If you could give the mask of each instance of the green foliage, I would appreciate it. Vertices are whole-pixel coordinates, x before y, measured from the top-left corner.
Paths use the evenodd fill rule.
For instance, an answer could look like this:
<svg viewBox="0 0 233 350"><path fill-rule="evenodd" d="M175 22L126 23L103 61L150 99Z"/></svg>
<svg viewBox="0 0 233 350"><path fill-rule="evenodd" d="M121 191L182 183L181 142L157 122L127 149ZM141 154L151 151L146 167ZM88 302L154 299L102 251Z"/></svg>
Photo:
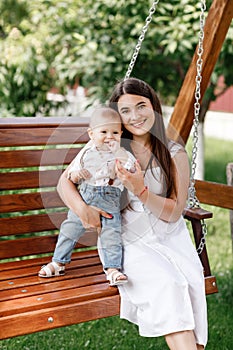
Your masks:
<svg viewBox="0 0 233 350"><path fill-rule="evenodd" d="M48 63L43 56L40 42L30 34L24 37L17 28L13 28L10 33L7 40L4 41L2 47L4 54L1 58L2 65L0 68L0 81L1 87L0 91L1 109L7 109L15 115L22 115L27 116L34 115L35 111L39 110L40 106L46 105L46 93L50 82L48 78L49 68Z"/></svg>
<svg viewBox="0 0 233 350"><path fill-rule="evenodd" d="M104 102L107 99L116 81L124 77L134 49L151 5L152 1L118 0L65 0L6 0L0 3L0 12L4 14L0 20L0 112L4 115L35 115L38 111L46 115L52 106L46 100L46 94L52 87L64 95L68 86L72 86L79 81L84 87L88 88L89 95ZM154 15L143 44L132 75L146 80L159 92L164 103L173 103L176 97L198 41L200 8L198 2L194 0L174 0L170 2L160 2ZM224 45L217 70L219 76L220 71L219 67L224 67L221 72L227 77L226 83L231 85L233 78L229 71L233 53L229 43L232 39L230 31L229 38ZM206 2L210 6L210 0Z"/></svg>

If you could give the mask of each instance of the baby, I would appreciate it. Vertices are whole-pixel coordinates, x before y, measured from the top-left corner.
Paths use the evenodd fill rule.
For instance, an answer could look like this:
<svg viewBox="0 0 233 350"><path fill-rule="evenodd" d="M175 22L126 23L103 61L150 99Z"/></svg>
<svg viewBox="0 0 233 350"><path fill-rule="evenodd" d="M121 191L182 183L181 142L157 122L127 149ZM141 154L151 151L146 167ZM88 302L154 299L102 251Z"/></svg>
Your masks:
<svg viewBox="0 0 233 350"><path fill-rule="evenodd" d="M111 214L112 218L108 219L101 216L101 223L102 227L99 237L100 245L103 256L104 265L103 267L111 286L117 286L128 282L127 276L122 273L122 254L121 231L121 223L120 204L121 194L124 188L120 180L116 177L115 166L116 159L122 162L125 168L131 172L135 171L134 164L136 160L132 155L120 146L121 135L122 133L120 115L114 110L107 107L102 107L95 110L92 114L88 131L90 140L84 148L79 153L74 160L71 168L68 173L68 179L79 186L79 192L85 202L89 205L95 206ZM78 216L70 210L69 210L67 219L62 223L52 262L42 267L39 273L39 277L50 277L64 275L65 271L65 264L70 262L73 249L80 237L84 234L85 230Z"/></svg>

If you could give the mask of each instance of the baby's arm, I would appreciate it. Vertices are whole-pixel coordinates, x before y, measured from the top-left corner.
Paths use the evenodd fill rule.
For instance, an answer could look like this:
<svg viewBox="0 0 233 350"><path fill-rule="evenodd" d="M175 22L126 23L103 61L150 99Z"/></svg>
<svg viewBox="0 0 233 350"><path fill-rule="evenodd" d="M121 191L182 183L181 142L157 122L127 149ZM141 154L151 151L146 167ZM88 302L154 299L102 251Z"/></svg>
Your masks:
<svg viewBox="0 0 233 350"><path fill-rule="evenodd" d="M115 157L122 165L126 170L132 173L134 173L136 170L135 166L136 160L133 155L124 148L120 146L120 143L116 141L111 141L110 143L109 141L108 147ZM109 167L110 177L112 179L114 179L116 177L116 173L115 164L114 167L113 166L111 172Z"/></svg>
<svg viewBox="0 0 233 350"><path fill-rule="evenodd" d="M90 179L92 175L91 174L87 169L79 169L81 170L76 170L70 171L68 176L69 180L70 180L74 183L78 183L83 179L85 180Z"/></svg>
<svg viewBox="0 0 233 350"><path fill-rule="evenodd" d="M79 181L83 179L87 179L91 177L91 175L88 170L87 170L82 167L81 160L86 152L92 145L93 143L91 139L82 149L77 155L73 161L72 161L71 165L68 170L68 176L67 178L74 183L78 183Z"/></svg>

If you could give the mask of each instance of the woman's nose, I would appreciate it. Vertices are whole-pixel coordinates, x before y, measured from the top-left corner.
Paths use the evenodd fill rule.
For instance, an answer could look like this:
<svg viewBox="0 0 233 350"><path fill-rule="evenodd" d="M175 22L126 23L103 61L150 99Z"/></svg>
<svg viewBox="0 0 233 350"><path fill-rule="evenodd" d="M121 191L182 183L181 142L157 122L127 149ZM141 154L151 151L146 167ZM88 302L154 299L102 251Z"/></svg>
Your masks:
<svg viewBox="0 0 233 350"><path fill-rule="evenodd" d="M132 109L131 112L131 117L130 115L131 119L132 120L136 120L137 118L137 113L136 109Z"/></svg>

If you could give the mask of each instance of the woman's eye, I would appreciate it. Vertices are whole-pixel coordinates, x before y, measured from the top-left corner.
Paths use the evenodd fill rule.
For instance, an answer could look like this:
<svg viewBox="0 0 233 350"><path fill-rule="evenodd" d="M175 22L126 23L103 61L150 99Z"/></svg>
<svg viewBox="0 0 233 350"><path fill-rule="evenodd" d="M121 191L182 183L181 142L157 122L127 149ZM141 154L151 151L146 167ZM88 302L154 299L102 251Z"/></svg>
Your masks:
<svg viewBox="0 0 233 350"><path fill-rule="evenodd" d="M130 111L128 109L124 109L123 111L122 109L120 113L122 114L126 114Z"/></svg>
<svg viewBox="0 0 233 350"><path fill-rule="evenodd" d="M138 108L138 110L141 110L145 108L145 105L139 105Z"/></svg>

